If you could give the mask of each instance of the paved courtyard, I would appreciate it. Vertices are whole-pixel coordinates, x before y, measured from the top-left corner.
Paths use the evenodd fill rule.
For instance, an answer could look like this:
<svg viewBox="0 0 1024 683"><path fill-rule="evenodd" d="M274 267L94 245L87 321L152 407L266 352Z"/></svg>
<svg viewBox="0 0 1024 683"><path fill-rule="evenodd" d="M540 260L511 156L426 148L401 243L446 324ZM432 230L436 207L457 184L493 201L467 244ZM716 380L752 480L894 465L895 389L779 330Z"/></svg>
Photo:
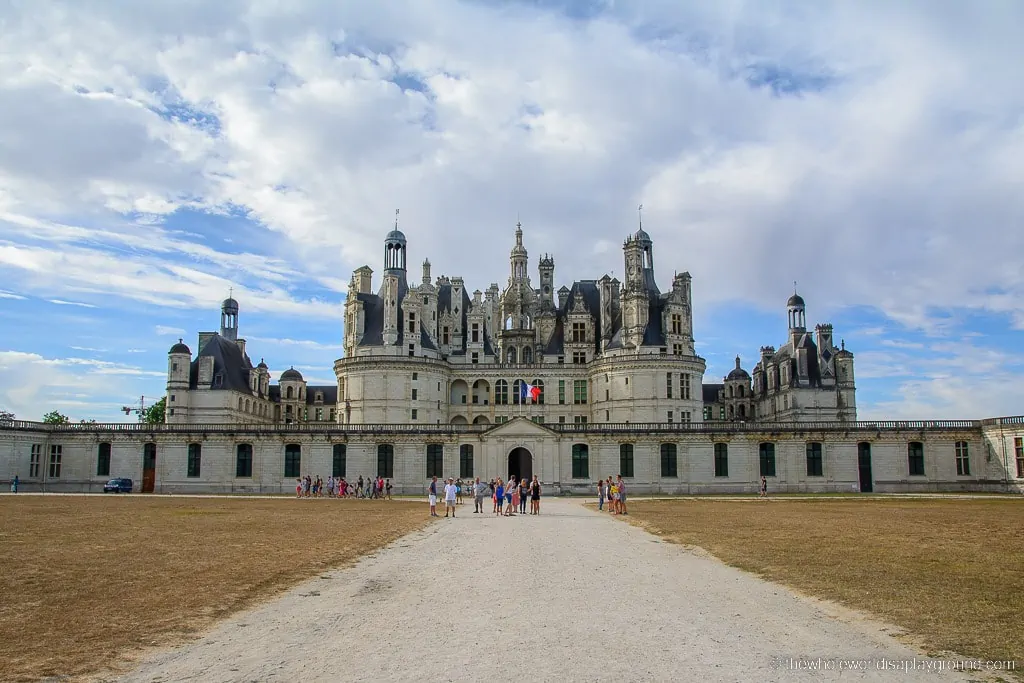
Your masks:
<svg viewBox="0 0 1024 683"><path fill-rule="evenodd" d="M472 504L460 506L457 519L444 519L400 540L348 569L329 572L258 608L234 616L192 644L152 656L124 681L389 680L450 681L520 678L531 681L744 680L962 680L952 674L892 669L924 656L895 641L869 621L850 616L839 619L788 590L726 566L711 558L663 542L639 529L584 508L579 501L544 500L543 515L508 518L472 514ZM867 667L867 671L839 671L844 666Z"/></svg>

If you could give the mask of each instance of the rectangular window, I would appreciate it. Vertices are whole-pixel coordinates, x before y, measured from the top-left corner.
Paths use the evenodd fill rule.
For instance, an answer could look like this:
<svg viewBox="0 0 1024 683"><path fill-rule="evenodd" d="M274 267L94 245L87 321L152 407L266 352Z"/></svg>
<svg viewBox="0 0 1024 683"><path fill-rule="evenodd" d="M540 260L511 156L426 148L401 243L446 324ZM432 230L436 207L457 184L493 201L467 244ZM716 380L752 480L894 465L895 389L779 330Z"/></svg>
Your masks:
<svg viewBox="0 0 1024 683"><path fill-rule="evenodd" d="M586 351L574 351L572 357L572 364L586 364Z"/></svg>
<svg viewBox="0 0 1024 683"><path fill-rule="evenodd" d="M959 441L955 443L955 453L957 476L970 476L970 467L968 445L967 441Z"/></svg>
<svg viewBox="0 0 1024 683"><path fill-rule="evenodd" d="M318 407L315 411L315 418L317 422L319 422L323 421L323 417L324 413L323 408Z"/></svg>
<svg viewBox="0 0 1024 683"><path fill-rule="evenodd" d="M558 420L559 424L565 424L566 422L565 416L559 416Z"/></svg>
<svg viewBox="0 0 1024 683"><path fill-rule="evenodd" d="M666 374L666 398L671 399L673 396L673 373L670 372Z"/></svg>
<svg viewBox="0 0 1024 683"><path fill-rule="evenodd" d="M806 466L807 476L823 476L822 448L822 444L817 442L811 442L806 444Z"/></svg>
<svg viewBox="0 0 1024 683"><path fill-rule="evenodd" d="M610 422L610 411L606 410L606 422Z"/></svg>
<svg viewBox="0 0 1024 683"><path fill-rule="evenodd" d="M418 418L418 409L411 409L411 420L417 420Z"/></svg>
<svg viewBox="0 0 1024 683"><path fill-rule="evenodd" d="M585 479L589 478L589 447L585 444L573 444L571 453L572 469L572 478L577 479Z"/></svg>
<svg viewBox="0 0 1024 683"><path fill-rule="evenodd" d="M411 392L411 400L418 400L418 390L414 387Z"/></svg>
<svg viewBox="0 0 1024 683"><path fill-rule="evenodd" d="M479 342L479 327L478 323L473 323L471 331L471 342Z"/></svg>
<svg viewBox="0 0 1024 683"><path fill-rule="evenodd" d="M418 372L413 372L412 375L412 381L417 381L418 379Z"/></svg>
<svg viewBox="0 0 1024 683"><path fill-rule="evenodd" d="M97 476L110 476L111 443L104 443L106 442L98 444L97 455Z"/></svg>
<svg viewBox="0 0 1024 683"><path fill-rule="evenodd" d="M408 328L409 333L415 333L415 313L409 312L409 318L408 322L409 330Z"/></svg>
<svg viewBox="0 0 1024 683"><path fill-rule="evenodd" d="M663 443L660 448L661 462L661 476L667 478L674 478L678 476L677 469L677 446L673 443Z"/></svg>
<svg viewBox="0 0 1024 683"><path fill-rule="evenodd" d="M62 445L51 445L50 448L49 473L49 478L59 478L61 474L62 460Z"/></svg>
<svg viewBox="0 0 1024 683"><path fill-rule="evenodd" d="M667 411L667 422L672 424L673 420L673 411Z"/></svg>
<svg viewBox="0 0 1024 683"><path fill-rule="evenodd" d="M479 362L479 356L478 352L472 352L471 357L471 363L474 364L478 364Z"/></svg>
<svg viewBox="0 0 1024 683"><path fill-rule="evenodd" d="M469 444L464 444L460 446L460 477L465 478L474 477L473 446Z"/></svg>
<svg viewBox="0 0 1024 683"><path fill-rule="evenodd" d="M716 477L728 477L728 443L714 443L714 468Z"/></svg>
<svg viewBox="0 0 1024 683"><path fill-rule="evenodd" d="M447 345L450 343L450 335L449 328L445 325L442 329L442 344Z"/></svg>
<svg viewBox="0 0 1024 683"><path fill-rule="evenodd" d="M682 334L682 316L679 314L671 314L671 324L672 334Z"/></svg>
<svg viewBox="0 0 1024 683"><path fill-rule="evenodd" d="M408 348L408 353L409 357L414 357L415 353L415 346L414 344L410 344Z"/></svg>
<svg viewBox="0 0 1024 683"><path fill-rule="evenodd" d="M1024 478L1024 437L1014 437L1014 445L1017 473L1017 478Z"/></svg>
<svg viewBox="0 0 1024 683"><path fill-rule="evenodd" d="M719 420L725 421L725 408L723 405L719 410Z"/></svg>
<svg viewBox="0 0 1024 683"><path fill-rule="evenodd" d="M31 448L29 476L35 478L39 477L42 446L41 444L32 444Z"/></svg>
<svg viewBox="0 0 1024 683"><path fill-rule="evenodd" d="M284 477L295 478L300 477L301 465L301 445L297 444L288 444L285 448Z"/></svg>
<svg viewBox="0 0 1024 683"><path fill-rule="evenodd" d="M252 475L253 445L245 443L236 445L236 478L250 478Z"/></svg>
<svg viewBox="0 0 1024 683"><path fill-rule="evenodd" d="M495 424L502 424L506 423L508 419L507 416L496 416L495 419Z"/></svg>
<svg viewBox="0 0 1024 683"><path fill-rule="evenodd" d="M188 445L187 460L187 477L199 477L201 470L201 455L202 447L200 443L191 443Z"/></svg>
<svg viewBox="0 0 1024 683"><path fill-rule="evenodd" d="M426 477L429 478L436 476L440 478L443 477L443 444L428 444L426 448Z"/></svg>
<svg viewBox="0 0 1024 683"><path fill-rule="evenodd" d="M683 345L677 343L672 345L673 355L679 356L683 355Z"/></svg>
<svg viewBox="0 0 1024 683"><path fill-rule="evenodd" d="M586 404L588 399L587 380L573 380L573 388L574 398L573 403L577 405Z"/></svg>
<svg viewBox="0 0 1024 683"><path fill-rule="evenodd" d="M680 416L680 422L691 423L691 411L681 411Z"/></svg>
<svg viewBox="0 0 1024 683"><path fill-rule="evenodd" d="M379 444L377 451L378 460L377 475L384 478L394 478L394 447L390 444Z"/></svg>
<svg viewBox="0 0 1024 683"><path fill-rule="evenodd" d="M908 465L909 475L914 476L925 476L924 461L924 456L923 443L919 442L908 442Z"/></svg>
<svg viewBox="0 0 1024 683"><path fill-rule="evenodd" d="M336 444L333 446L332 461L332 476L337 478L347 476L347 448L346 444Z"/></svg>
<svg viewBox="0 0 1024 683"><path fill-rule="evenodd" d="M633 444L620 444L620 459L619 472L623 477L630 478L634 476L634 449Z"/></svg>
<svg viewBox="0 0 1024 683"><path fill-rule="evenodd" d="M531 417L532 421L537 424L543 424L544 420L543 416L541 415L535 415Z"/></svg>
<svg viewBox="0 0 1024 683"><path fill-rule="evenodd" d="M582 416L576 415L578 416L574 416L574 424L586 424L587 422L587 418L586 416Z"/></svg>
<svg viewBox="0 0 1024 683"><path fill-rule="evenodd" d="M566 393L565 380L558 380L558 404L565 404L566 400Z"/></svg>
<svg viewBox="0 0 1024 683"><path fill-rule="evenodd" d="M175 402L176 399L174 394L170 395L170 402Z"/></svg>
<svg viewBox="0 0 1024 683"><path fill-rule="evenodd" d="M684 373L680 373L680 397L684 400L691 400L691 379L689 374Z"/></svg>
<svg viewBox="0 0 1024 683"><path fill-rule="evenodd" d="M572 322L572 343L586 343L586 322Z"/></svg>
<svg viewBox="0 0 1024 683"><path fill-rule="evenodd" d="M774 443L767 442L759 444L760 476L769 477L776 477L775 447Z"/></svg>

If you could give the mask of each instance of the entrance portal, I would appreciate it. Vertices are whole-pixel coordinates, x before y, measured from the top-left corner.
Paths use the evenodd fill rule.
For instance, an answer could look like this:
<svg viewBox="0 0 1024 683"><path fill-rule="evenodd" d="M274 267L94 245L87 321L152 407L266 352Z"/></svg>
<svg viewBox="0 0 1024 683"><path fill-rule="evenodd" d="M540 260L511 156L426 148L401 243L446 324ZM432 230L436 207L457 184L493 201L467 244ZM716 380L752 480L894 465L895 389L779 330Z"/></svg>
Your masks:
<svg viewBox="0 0 1024 683"><path fill-rule="evenodd" d="M526 448L518 447L511 451L508 457L508 474L510 479L513 475L518 480L526 479L531 480L533 475L532 466L532 454Z"/></svg>
<svg viewBox="0 0 1024 683"><path fill-rule="evenodd" d="M141 493L153 493L155 485L156 463L157 448L155 443L148 443L144 445L143 460L143 476Z"/></svg>

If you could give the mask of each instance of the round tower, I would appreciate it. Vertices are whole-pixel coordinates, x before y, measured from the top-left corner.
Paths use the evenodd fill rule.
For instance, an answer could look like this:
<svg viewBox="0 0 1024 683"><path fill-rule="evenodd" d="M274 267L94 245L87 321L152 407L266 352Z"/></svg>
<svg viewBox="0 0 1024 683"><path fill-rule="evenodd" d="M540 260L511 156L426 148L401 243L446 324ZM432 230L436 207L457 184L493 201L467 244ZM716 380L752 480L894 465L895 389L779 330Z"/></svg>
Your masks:
<svg viewBox="0 0 1024 683"><path fill-rule="evenodd" d="M236 300L230 296L222 302L221 313L221 336L232 341L237 341L238 337L238 320L239 306Z"/></svg>
<svg viewBox="0 0 1024 683"><path fill-rule="evenodd" d="M188 415L188 396L190 380L191 352L188 346L181 339L175 344L168 351L168 376L166 388L166 403L165 422L170 423L186 422Z"/></svg>

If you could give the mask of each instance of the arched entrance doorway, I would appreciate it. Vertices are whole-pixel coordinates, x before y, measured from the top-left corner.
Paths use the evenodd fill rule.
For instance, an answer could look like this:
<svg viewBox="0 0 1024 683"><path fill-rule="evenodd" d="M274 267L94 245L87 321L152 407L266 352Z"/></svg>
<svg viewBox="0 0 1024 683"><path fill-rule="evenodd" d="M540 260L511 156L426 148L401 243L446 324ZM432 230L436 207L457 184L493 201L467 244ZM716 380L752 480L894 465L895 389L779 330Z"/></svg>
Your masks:
<svg viewBox="0 0 1024 683"><path fill-rule="evenodd" d="M508 457L508 473L509 477L515 476L517 480L527 479L531 479L533 475L532 466L532 454L526 448L518 447L511 451Z"/></svg>

